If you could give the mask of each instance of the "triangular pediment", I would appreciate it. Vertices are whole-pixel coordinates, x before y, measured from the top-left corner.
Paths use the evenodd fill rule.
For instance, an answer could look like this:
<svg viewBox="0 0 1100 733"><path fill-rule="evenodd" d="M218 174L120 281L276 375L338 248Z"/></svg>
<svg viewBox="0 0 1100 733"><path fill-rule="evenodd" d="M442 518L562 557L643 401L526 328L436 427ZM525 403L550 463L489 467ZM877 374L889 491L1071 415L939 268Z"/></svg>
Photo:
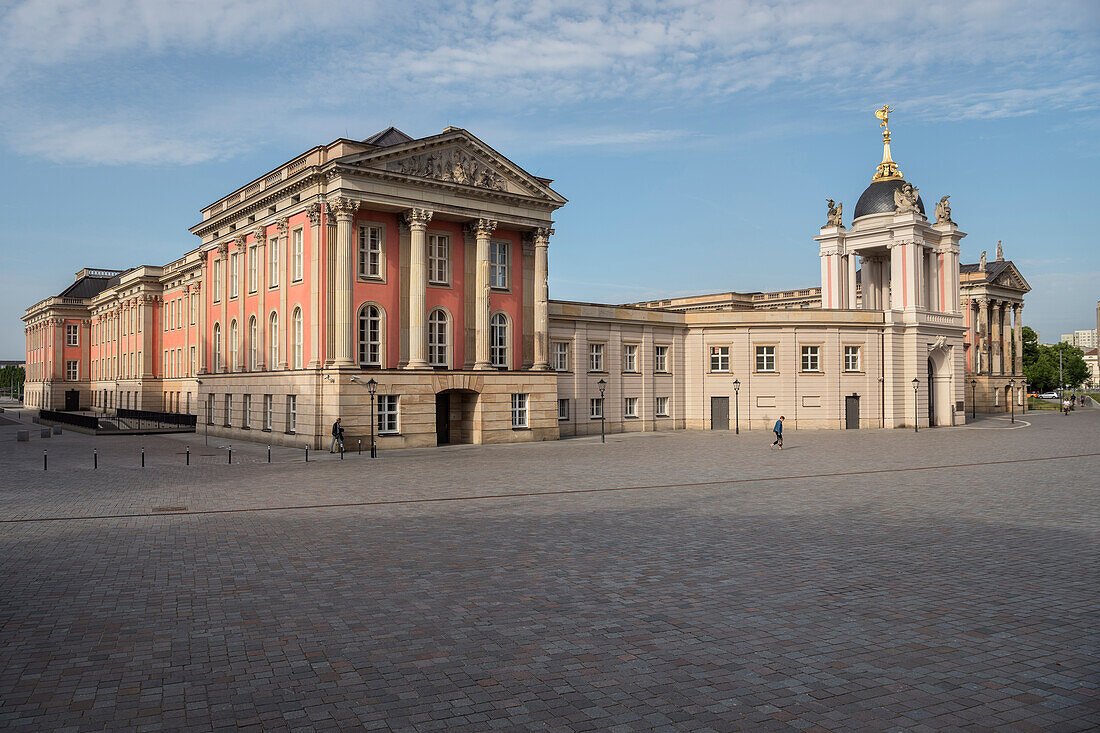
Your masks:
<svg viewBox="0 0 1100 733"><path fill-rule="evenodd" d="M1026 292L1030 291L1030 287L1016 266L1011 261L1003 262L1002 270L995 277L991 279L992 283L1000 286Z"/></svg>
<svg viewBox="0 0 1100 733"><path fill-rule="evenodd" d="M346 156L338 161L342 165L374 170L405 177L426 179L488 191L538 198L564 204L566 200L550 188L545 181L530 174L464 130L452 129L438 135L393 145L383 150L367 151Z"/></svg>

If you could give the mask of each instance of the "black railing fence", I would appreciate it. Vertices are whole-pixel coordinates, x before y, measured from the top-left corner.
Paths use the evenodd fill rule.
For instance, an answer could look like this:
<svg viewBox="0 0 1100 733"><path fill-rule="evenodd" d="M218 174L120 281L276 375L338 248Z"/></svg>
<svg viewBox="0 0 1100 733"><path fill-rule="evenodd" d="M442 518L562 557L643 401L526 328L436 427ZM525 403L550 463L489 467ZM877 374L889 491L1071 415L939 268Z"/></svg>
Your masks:
<svg viewBox="0 0 1100 733"><path fill-rule="evenodd" d="M124 420L135 420L144 423L152 423L163 425L194 428L196 424L196 415L178 413L141 410L120 408L115 411L117 417Z"/></svg>
<svg viewBox="0 0 1100 733"><path fill-rule="evenodd" d="M40 420L45 420L50 422L59 423L95 430L99 427L99 422L98 417L92 415L46 410L38 410L38 416Z"/></svg>

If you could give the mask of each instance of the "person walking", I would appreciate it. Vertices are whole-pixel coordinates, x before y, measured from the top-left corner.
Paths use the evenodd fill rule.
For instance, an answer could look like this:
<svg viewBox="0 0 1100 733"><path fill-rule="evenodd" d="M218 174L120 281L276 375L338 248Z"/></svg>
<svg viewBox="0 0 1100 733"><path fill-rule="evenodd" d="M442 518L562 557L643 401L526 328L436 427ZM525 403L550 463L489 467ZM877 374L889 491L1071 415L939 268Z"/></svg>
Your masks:
<svg viewBox="0 0 1100 733"><path fill-rule="evenodd" d="M344 452L343 437L344 432L341 423L341 418L337 418L332 428L332 442L330 446L330 453L334 453L336 445L339 445L340 451L342 454Z"/></svg>
<svg viewBox="0 0 1100 733"><path fill-rule="evenodd" d="M773 428L773 432L777 439L773 442L772 447L777 446L781 451L783 447L783 424L784 416L781 416L776 422Z"/></svg>

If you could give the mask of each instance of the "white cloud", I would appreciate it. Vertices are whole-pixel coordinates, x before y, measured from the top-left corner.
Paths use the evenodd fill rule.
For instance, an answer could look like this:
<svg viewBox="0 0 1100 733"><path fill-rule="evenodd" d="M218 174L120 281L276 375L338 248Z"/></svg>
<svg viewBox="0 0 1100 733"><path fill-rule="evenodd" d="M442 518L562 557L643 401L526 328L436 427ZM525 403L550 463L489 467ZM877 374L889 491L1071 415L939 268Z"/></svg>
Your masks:
<svg viewBox="0 0 1100 733"><path fill-rule="evenodd" d="M199 163L223 157L238 146L205 138L179 138L157 127L135 122L75 122L68 122L37 125L13 133L11 143L25 155L36 156L52 162L103 165L185 165Z"/></svg>

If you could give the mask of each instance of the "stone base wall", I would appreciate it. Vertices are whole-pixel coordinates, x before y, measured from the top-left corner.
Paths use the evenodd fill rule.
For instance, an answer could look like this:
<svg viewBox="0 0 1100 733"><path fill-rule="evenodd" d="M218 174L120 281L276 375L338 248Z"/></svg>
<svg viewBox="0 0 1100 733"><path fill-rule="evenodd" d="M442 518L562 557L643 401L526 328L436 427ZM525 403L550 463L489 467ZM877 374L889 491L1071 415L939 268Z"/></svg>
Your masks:
<svg viewBox="0 0 1100 733"><path fill-rule="evenodd" d="M967 415L974 414L1011 414L1012 409L1005 392L1011 380L1015 380L1014 390L1015 400L1015 414L1023 414L1026 410L1026 395L1025 380L1022 375L967 375L966 384ZM971 384L972 379L976 384Z"/></svg>

